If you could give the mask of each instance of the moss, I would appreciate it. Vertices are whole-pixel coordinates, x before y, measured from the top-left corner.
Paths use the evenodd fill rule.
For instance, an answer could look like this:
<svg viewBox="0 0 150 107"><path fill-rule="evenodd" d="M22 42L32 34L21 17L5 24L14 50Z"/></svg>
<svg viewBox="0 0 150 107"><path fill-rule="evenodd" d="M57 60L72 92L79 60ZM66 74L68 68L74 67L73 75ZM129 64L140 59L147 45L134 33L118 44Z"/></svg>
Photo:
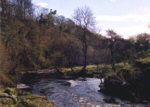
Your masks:
<svg viewBox="0 0 150 107"><path fill-rule="evenodd" d="M54 107L55 105L55 103L51 101L47 101L45 96L41 96L32 94L28 92L23 91L15 89L16 88L7 88L3 89L0 89L0 93L6 94L9 96L4 97L0 97L0 107ZM7 93L11 93L10 95Z"/></svg>
<svg viewBox="0 0 150 107"><path fill-rule="evenodd" d="M0 98L0 107L15 107L15 105L12 99L10 98Z"/></svg>
<svg viewBox="0 0 150 107"><path fill-rule="evenodd" d="M19 106L24 107L54 107L55 104L53 102L49 101L48 102L44 96L34 95L25 95L27 96L22 96L19 98L20 102L19 100L20 104L19 102L18 107L21 107Z"/></svg>
<svg viewBox="0 0 150 107"><path fill-rule="evenodd" d="M3 91L8 94L11 95L15 94L16 96L17 92L15 88L5 88Z"/></svg>

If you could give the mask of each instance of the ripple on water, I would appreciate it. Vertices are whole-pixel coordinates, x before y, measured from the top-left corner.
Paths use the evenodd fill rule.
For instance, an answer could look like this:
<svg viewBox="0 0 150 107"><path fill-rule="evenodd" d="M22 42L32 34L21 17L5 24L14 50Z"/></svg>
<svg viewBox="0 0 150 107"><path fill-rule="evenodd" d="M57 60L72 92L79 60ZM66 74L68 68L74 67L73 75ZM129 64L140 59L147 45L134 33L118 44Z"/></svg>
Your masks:
<svg viewBox="0 0 150 107"><path fill-rule="evenodd" d="M137 104L133 106L133 104L128 104L124 102L121 101L121 104L109 104L104 102L103 99L107 98L109 96L105 96L104 94L98 92L100 83L100 79L96 78L84 78L86 79L81 78L80 79L72 80L66 80L54 79L56 80L48 79L43 79L40 81L34 84L33 85L32 93L37 94L41 94L46 95L48 100L53 100L56 102L57 106L58 107L146 107L146 105ZM149 107L148 105L147 107Z"/></svg>

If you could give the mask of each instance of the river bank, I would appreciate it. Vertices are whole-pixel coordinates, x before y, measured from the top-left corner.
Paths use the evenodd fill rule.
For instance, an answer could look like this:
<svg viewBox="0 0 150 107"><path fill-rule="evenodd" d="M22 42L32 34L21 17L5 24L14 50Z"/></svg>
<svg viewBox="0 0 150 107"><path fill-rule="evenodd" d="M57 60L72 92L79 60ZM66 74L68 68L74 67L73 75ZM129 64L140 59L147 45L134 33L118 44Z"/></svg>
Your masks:
<svg viewBox="0 0 150 107"><path fill-rule="evenodd" d="M17 89L18 88L2 88L1 86L0 91L0 107L54 107L55 105L55 103L51 101L47 101L45 96L38 95L32 94L32 93Z"/></svg>

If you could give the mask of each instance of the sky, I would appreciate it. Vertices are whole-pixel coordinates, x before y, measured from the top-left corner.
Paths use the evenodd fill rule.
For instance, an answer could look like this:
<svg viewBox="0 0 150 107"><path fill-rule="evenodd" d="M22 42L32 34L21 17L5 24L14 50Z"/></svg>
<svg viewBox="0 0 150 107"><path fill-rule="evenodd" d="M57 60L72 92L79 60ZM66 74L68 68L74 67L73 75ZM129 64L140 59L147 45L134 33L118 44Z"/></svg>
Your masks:
<svg viewBox="0 0 150 107"><path fill-rule="evenodd" d="M150 33L150 28L148 27L150 24L150 0L32 0L34 5L51 9L56 10L58 15L62 15L66 17L67 18L72 18L75 9L76 9L80 7L88 6L92 11L96 20L96 28L98 32L99 30L101 34L106 34L106 30L111 29L112 29L120 35L125 38L128 38L137 34L144 33Z"/></svg>

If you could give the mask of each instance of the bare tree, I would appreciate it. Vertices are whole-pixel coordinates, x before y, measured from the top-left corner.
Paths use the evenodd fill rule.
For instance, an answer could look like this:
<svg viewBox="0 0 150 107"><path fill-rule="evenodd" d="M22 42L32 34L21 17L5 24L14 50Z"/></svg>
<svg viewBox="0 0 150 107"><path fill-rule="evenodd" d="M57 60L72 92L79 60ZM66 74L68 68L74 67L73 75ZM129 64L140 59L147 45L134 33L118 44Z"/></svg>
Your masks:
<svg viewBox="0 0 150 107"><path fill-rule="evenodd" d="M79 26L83 28L82 38L83 50L84 57L83 61L83 65L82 72L85 72L86 71L87 59L87 46L88 48L87 41L87 36L86 38L87 34L87 30L92 29L90 28L94 27L95 21L93 15L93 14L90 8L85 6L86 7L83 7L79 8L74 11L74 16L73 16L75 23Z"/></svg>

